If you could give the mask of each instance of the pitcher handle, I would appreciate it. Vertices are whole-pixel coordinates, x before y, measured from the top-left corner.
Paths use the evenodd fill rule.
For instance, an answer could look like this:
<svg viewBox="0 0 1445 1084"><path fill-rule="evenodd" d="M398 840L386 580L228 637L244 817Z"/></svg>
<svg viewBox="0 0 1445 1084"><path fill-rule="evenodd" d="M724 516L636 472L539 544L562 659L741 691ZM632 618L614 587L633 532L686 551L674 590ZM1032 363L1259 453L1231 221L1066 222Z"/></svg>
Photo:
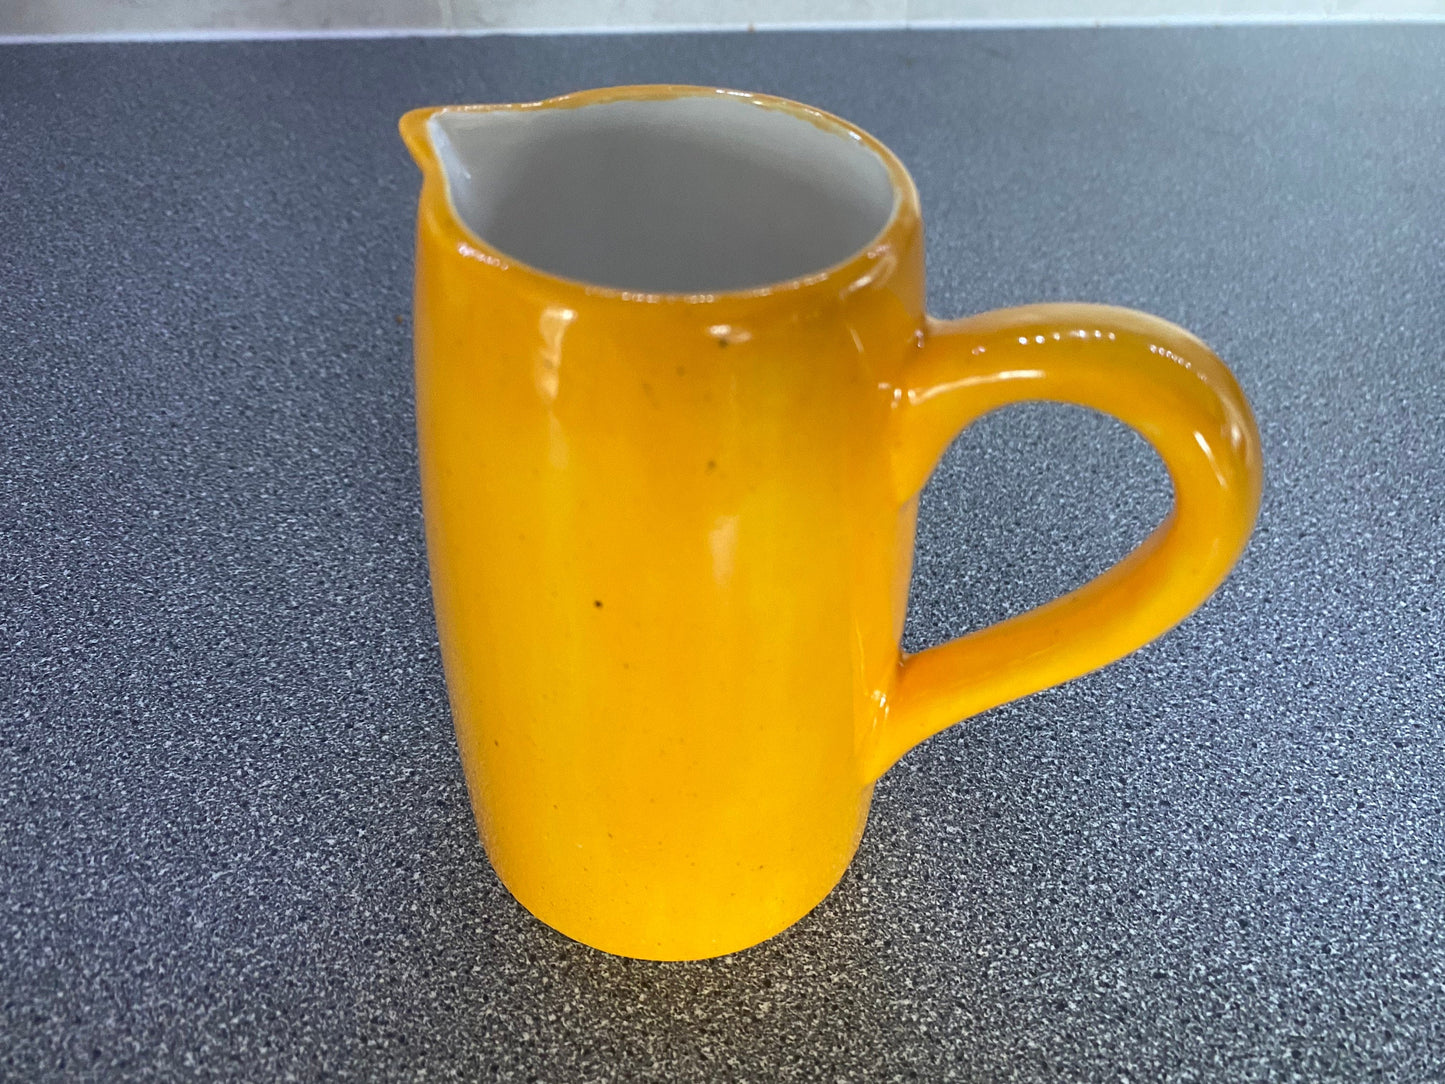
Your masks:
<svg viewBox="0 0 1445 1084"><path fill-rule="evenodd" d="M957 321L928 320L904 387L895 394L894 479L900 501L917 494L952 437L983 414L1014 401L1047 400L1081 405L1109 414L1138 431L1162 458L1174 486L1174 505L1162 523L1123 560L1087 584L1045 605L949 642L903 658L874 727L865 740L860 763L866 779L876 779L913 746L962 719L1093 671L1140 647L1176 625L1206 600L1237 561L1257 519L1263 481L1259 435L1249 406L1231 372L1197 337L1161 319L1128 309L1082 304L1052 304L1000 310Z"/></svg>

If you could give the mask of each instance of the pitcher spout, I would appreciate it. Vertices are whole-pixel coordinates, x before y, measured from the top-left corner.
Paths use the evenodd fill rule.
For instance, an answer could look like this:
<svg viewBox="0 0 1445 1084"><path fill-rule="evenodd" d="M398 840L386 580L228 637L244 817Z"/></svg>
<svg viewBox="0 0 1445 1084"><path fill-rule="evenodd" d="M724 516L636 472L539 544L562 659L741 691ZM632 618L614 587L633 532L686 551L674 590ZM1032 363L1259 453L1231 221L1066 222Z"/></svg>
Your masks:
<svg viewBox="0 0 1445 1084"><path fill-rule="evenodd" d="M428 174L435 168L436 160L428 129L428 124L432 117L441 112L444 107L426 107L411 110L404 114L398 122L398 128L404 144L418 167L422 170L424 175Z"/></svg>

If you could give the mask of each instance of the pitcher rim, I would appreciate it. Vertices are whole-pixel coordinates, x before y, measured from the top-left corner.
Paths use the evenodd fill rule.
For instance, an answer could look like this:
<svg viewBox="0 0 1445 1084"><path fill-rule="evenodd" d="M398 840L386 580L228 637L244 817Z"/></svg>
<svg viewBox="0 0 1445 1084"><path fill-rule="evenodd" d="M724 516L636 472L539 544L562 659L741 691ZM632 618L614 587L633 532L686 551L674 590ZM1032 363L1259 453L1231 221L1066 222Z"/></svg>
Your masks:
<svg viewBox="0 0 1445 1084"><path fill-rule="evenodd" d="M465 256L554 289L580 290L590 297L639 304L699 304L769 298L820 289L848 293L874 283L894 263L890 258L909 225L919 219L918 193L911 176L899 158L882 142L863 129L827 111L780 96L718 87L684 84L634 84L575 91L533 101L417 107L404 113L398 121L399 133L423 175L422 202L440 197L443 223L457 251ZM887 218L874 236L841 260L797 276L737 289L685 292L631 290L549 272L505 252L475 233L458 212L430 134L430 121L443 114L578 108L621 101L658 101L722 95L786 113L837 136L852 138L875 155L887 173L893 199Z"/></svg>

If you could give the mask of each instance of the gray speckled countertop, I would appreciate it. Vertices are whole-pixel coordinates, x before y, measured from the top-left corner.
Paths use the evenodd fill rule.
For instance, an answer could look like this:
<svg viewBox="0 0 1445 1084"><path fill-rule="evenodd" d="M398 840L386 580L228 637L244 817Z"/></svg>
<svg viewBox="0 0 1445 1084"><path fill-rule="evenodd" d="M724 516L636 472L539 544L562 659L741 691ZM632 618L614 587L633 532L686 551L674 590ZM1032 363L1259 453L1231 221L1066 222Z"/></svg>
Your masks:
<svg viewBox="0 0 1445 1084"><path fill-rule="evenodd" d="M1421 27L792 34L19 47L0 48L0 1074L9 1079L998 1080L1410 1080L1445 1078L1445 141L1445 26ZM475 836L451 731L429 602L414 460L408 315L415 172L393 129L398 113L420 103L533 98L582 86L645 81L716 83L781 93L846 115L894 146L917 176L928 221L933 308L944 316L1034 300L1081 298L1144 307L1195 329L1231 363L1257 408L1269 480L1258 535L1221 593L1178 631L1107 671L983 716L914 752L883 781L856 865L820 909L771 943L717 962L666 965L607 958L532 921L495 881ZM908 645L920 646L1042 601L1101 569L1143 536L1168 505L1167 479L1142 442L1113 422L1063 407L1031 406L988 417L957 441L925 496Z"/></svg>

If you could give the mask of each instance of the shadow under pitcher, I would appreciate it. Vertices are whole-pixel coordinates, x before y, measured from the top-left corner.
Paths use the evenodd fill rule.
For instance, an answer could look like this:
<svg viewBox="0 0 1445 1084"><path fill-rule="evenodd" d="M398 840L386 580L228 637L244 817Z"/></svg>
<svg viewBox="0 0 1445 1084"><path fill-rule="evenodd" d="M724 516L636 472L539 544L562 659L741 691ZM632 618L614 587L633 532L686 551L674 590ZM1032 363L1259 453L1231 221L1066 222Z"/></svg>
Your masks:
<svg viewBox="0 0 1445 1084"><path fill-rule="evenodd" d="M875 780L911 747L961 719L1104 666L1173 627L1210 595L1235 563L1255 523L1262 484L1259 439L1250 409L1230 372L1198 338L1154 316L1107 306L1050 303L943 322L926 316L919 197L902 163L872 137L836 117L781 99L710 88L655 86L596 90L537 103L419 109L401 118L401 133L422 171L415 284L415 348L420 466L433 594L454 723L480 833L498 876L531 914L568 936L611 953L653 959L705 958L747 948L783 930L811 910L840 879L861 838ZM1080 589L1018 617L910 656L900 652L919 492L952 437L982 414L1017 400L1052 400L1099 409L1139 431L1164 460L1175 498L1167 519L1126 559Z"/></svg>

